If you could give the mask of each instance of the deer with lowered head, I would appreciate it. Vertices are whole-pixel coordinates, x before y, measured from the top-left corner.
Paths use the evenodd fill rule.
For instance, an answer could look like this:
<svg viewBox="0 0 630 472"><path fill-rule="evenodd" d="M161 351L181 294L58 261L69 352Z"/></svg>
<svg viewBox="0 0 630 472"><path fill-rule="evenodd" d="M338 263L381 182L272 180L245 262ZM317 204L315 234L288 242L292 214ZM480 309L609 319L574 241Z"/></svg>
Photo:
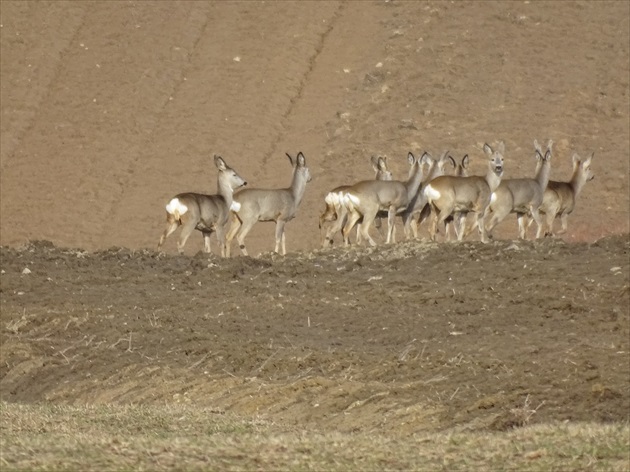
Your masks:
<svg viewBox="0 0 630 472"><path fill-rule="evenodd" d="M358 221L363 218L359 233L362 239L366 239L371 246L375 247L376 243L369 234L369 230L379 211L387 211L388 217L388 226L386 243L394 242L394 227L396 215L406 209L417 192L423 176L423 166L428 160L426 152L418 159L409 151L408 158L410 168L408 178L405 182L395 180L387 181L380 181L370 180L360 182L350 187L345 193L343 201L348 211L348 219L343 229L344 243L349 244L349 233Z"/></svg>
<svg viewBox="0 0 630 472"><path fill-rule="evenodd" d="M504 143L500 142L496 151L486 143L483 148L489 158L487 176L445 176L437 177L426 186L424 191L433 216L430 232L432 241L436 239L437 228L448 218L457 213L476 213L476 219L469 232L478 227L481 241L485 243L488 241L483 220L491 199L492 194L500 184L503 173L503 163ZM458 240L462 240L468 234L463 227L458 236Z"/></svg>
<svg viewBox="0 0 630 472"><path fill-rule="evenodd" d="M197 193L181 193L172 198L166 206L166 228L161 236L157 247L159 251L167 237L173 233L180 225L182 228L177 246L179 253L183 253L186 242L194 229L198 230L202 233L204 241L204 251L207 253L211 252L210 239L212 232L216 232L222 256L226 257L226 230L230 209L233 203L233 194L234 190L246 185L246 181L239 176L220 156L214 155L214 162L218 170L218 195L208 195Z"/></svg>
<svg viewBox="0 0 630 472"><path fill-rule="evenodd" d="M248 255L244 242L246 236L257 222L272 221L276 222L275 239L275 250L277 254L282 246L282 255L286 255L285 232L285 224L294 218L304 195L307 183L311 181L311 174L309 169L306 165L305 156L300 151L295 158L286 154L293 168L292 182L290 188L274 189L245 189L236 194L231 213L231 226L227 236L227 255L230 256L230 243L235 236L243 255Z"/></svg>
<svg viewBox="0 0 630 472"><path fill-rule="evenodd" d="M342 202L344 194L352 185L343 185L336 188L327 193L325 199L326 207L319 219L319 225L320 231L325 229L325 232L322 243L323 249L333 245L333 236L341 230L347 219L347 208ZM380 157L372 156L371 161L373 167L376 173L375 180L383 180L387 181L392 180L392 174L388 167L387 162L385 157ZM326 228L325 227L327 222L334 222ZM360 228L360 223L357 224L358 228Z"/></svg>
<svg viewBox="0 0 630 472"><path fill-rule="evenodd" d="M591 163L594 153L586 159L581 158L576 152L572 155L573 165L573 172L570 182L549 181L543 196L543 201L539 209L540 214L544 216L543 223L545 236L554 236L553 225L556 218L561 220L561 230L556 234L562 234L566 233L568 225L568 216L574 211L577 198L586 183L594 179L594 175L591 169ZM532 223L530 219L528 226Z"/></svg>
<svg viewBox="0 0 630 472"><path fill-rule="evenodd" d="M543 201L543 195L549 181L553 141L549 140L545 154L536 140L534 142L537 164L534 178L503 179L500 185L493 194L489 209L490 220L487 225L487 231L490 236L494 228L511 213L516 213L517 217L520 239L526 239L527 222L526 216L531 216L538 226L536 238L542 237L542 222L539 212L539 208Z"/></svg>

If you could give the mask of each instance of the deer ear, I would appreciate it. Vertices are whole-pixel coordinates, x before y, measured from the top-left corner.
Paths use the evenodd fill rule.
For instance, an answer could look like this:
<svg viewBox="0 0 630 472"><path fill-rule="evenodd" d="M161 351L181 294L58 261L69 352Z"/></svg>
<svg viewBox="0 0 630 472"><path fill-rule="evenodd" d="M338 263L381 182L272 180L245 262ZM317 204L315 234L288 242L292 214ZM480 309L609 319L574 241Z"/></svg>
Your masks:
<svg viewBox="0 0 630 472"><path fill-rule="evenodd" d="M492 156L493 152L494 152L491 146L486 143L483 145L483 149L485 153L489 156Z"/></svg>
<svg viewBox="0 0 630 472"><path fill-rule="evenodd" d="M578 154L574 152L572 156L572 162L574 167L580 163L581 159Z"/></svg>
<svg viewBox="0 0 630 472"><path fill-rule="evenodd" d="M297 162L298 166L303 167L306 165L305 161L305 157L301 151L300 151L297 156Z"/></svg>
<svg viewBox="0 0 630 472"><path fill-rule="evenodd" d="M372 165L375 170L378 170L380 162L380 157L373 155L370 160Z"/></svg>
<svg viewBox="0 0 630 472"><path fill-rule="evenodd" d="M294 160L289 153L285 153L289 160L292 166L294 166Z"/></svg>
<svg viewBox="0 0 630 472"><path fill-rule="evenodd" d="M468 168L469 164L469 157L467 153L462 159L462 166L464 169Z"/></svg>
<svg viewBox="0 0 630 472"><path fill-rule="evenodd" d="M589 166L591 163L591 161L594 155L594 153L592 153L591 156L588 157L584 163L585 166Z"/></svg>
<svg viewBox="0 0 630 472"><path fill-rule="evenodd" d="M387 166L386 161L384 157L378 157L377 162L377 169L382 171L386 171L387 170Z"/></svg>
<svg viewBox="0 0 630 472"><path fill-rule="evenodd" d="M543 156L542 152L537 149L536 148L535 155L536 159L539 160L544 160L544 156Z"/></svg>
<svg viewBox="0 0 630 472"><path fill-rule="evenodd" d="M409 152L407 157L409 164L414 164L416 160L415 157L412 152Z"/></svg>
<svg viewBox="0 0 630 472"><path fill-rule="evenodd" d="M226 163L225 162L220 156L216 155L214 157L214 161L217 168L221 171L225 171L227 167Z"/></svg>
<svg viewBox="0 0 630 472"><path fill-rule="evenodd" d="M456 168L457 166L457 164L455 160L452 156L448 155L447 158L450 162L453 167Z"/></svg>
<svg viewBox="0 0 630 472"><path fill-rule="evenodd" d="M546 154L545 152L544 160L550 160L552 155L551 150L552 149L547 149Z"/></svg>
<svg viewBox="0 0 630 472"><path fill-rule="evenodd" d="M540 156L542 157L542 154L543 156L542 150L536 138L534 141L534 145L535 149Z"/></svg>
<svg viewBox="0 0 630 472"><path fill-rule="evenodd" d="M547 146L547 151L551 153L552 152L553 140L551 139L549 139Z"/></svg>

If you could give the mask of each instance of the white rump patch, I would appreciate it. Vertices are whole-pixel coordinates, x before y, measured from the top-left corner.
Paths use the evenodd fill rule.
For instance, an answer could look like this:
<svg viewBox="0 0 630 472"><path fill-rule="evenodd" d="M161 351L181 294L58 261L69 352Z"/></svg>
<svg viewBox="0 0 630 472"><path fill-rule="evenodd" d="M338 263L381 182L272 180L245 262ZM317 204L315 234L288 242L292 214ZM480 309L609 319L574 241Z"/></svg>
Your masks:
<svg viewBox="0 0 630 472"><path fill-rule="evenodd" d="M347 205L349 204L351 206L356 206L360 205L360 199L359 197L355 195L350 193L346 193L345 195L344 193L343 203Z"/></svg>
<svg viewBox="0 0 630 472"><path fill-rule="evenodd" d="M490 200L490 204L494 204L496 202L497 198L496 192L492 192Z"/></svg>
<svg viewBox="0 0 630 472"><path fill-rule="evenodd" d="M339 195L336 193L330 192L326 195L325 199L325 203L332 206L338 203L339 201Z"/></svg>
<svg viewBox="0 0 630 472"><path fill-rule="evenodd" d="M230 210L237 213L241 208L241 204L238 202L234 200L233 200L230 207Z"/></svg>
<svg viewBox="0 0 630 472"><path fill-rule="evenodd" d="M166 211L170 214L178 217L181 215L185 214L188 210L187 206L180 202L178 198L173 198L166 206Z"/></svg>
<svg viewBox="0 0 630 472"><path fill-rule="evenodd" d="M430 201L434 201L439 199L441 195L440 192L429 184L425 187L424 194L427 198Z"/></svg>

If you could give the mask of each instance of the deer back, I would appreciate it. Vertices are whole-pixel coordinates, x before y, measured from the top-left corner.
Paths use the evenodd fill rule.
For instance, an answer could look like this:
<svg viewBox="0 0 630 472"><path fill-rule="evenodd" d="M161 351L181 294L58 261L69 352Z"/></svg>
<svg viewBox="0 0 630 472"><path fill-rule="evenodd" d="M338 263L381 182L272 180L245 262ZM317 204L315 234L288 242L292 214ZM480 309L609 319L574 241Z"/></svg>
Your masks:
<svg viewBox="0 0 630 472"><path fill-rule="evenodd" d="M242 221L250 220L255 221L276 221L280 219L288 221L294 217L305 192L306 185L311 179L310 171L306 165L304 155L300 152L295 160L287 154L294 170L290 187L281 189L245 189L236 194L233 210Z"/></svg>

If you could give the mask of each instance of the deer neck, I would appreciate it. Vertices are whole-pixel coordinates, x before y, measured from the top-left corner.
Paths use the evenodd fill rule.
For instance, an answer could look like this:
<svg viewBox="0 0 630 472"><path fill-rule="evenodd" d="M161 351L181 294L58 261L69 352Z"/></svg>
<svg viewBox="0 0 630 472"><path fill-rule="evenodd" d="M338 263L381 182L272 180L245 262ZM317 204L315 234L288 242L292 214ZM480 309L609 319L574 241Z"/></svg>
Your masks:
<svg viewBox="0 0 630 472"><path fill-rule="evenodd" d="M546 159L541 165L536 175L535 179L540 187L544 191L548 184L550 176L550 160Z"/></svg>
<svg viewBox="0 0 630 472"><path fill-rule="evenodd" d="M491 192L494 192L499 186L501 182L502 174L501 175L497 175L497 174L494 169L495 168L490 167L486 176L486 181L489 187Z"/></svg>
<svg viewBox="0 0 630 472"><path fill-rule="evenodd" d="M410 202L416 195L421 184L423 175L421 163L415 162L412 167L410 171L410 175L407 181L405 186L407 190L407 197Z"/></svg>
<svg viewBox="0 0 630 472"><path fill-rule="evenodd" d="M297 168L294 172L292 183L290 188L296 207L300 204L305 192L307 181L306 175Z"/></svg>
<svg viewBox="0 0 630 472"><path fill-rule="evenodd" d="M224 199L228 208L230 208L232 204L233 200L233 195L234 191L232 187L224 180L219 175L217 187L218 187L218 192Z"/></svg>
<svg viewBox="0 0 630 472"><path fill-rule="evenodd" d="M583 169L581 165L578 165L574 172L570 182L569 183L573 191L575 198L580 193L586 182L586 174Z"/></svg>

